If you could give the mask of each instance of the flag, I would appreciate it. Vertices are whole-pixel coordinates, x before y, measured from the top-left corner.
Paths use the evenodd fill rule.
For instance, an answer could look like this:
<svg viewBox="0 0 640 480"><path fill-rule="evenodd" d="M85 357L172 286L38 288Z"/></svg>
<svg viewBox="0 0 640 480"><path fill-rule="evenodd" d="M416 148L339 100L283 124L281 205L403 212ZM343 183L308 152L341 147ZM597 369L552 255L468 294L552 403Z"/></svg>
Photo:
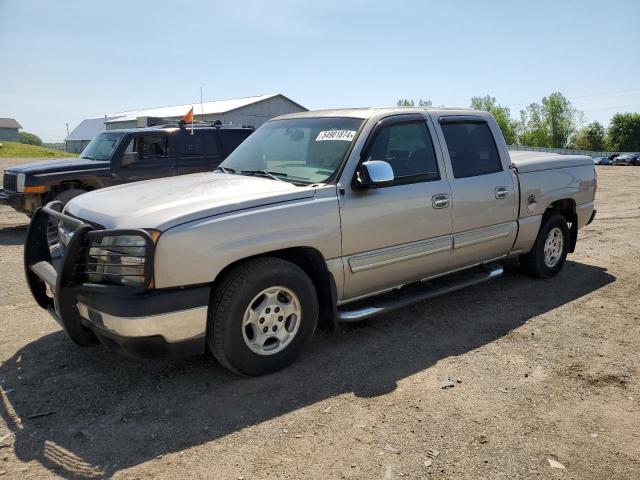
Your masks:
<svg viewBox="0 0 640 480"><path fill-rule="evenodd" d="M193 123L193 107L191 107L191 108L182 118L182 120L186 123Z"/></svg>

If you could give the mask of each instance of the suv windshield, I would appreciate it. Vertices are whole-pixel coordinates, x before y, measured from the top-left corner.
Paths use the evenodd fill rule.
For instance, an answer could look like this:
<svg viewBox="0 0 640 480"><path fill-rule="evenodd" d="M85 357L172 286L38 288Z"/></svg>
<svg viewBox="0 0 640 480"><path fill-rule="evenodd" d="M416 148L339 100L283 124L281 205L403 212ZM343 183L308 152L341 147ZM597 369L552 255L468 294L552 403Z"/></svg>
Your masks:
<svg viewBox="0 0 640 480"><path fill-rule="evenodd" d="M356 134L363 121L363 119L326 117L328 118L303 118L271 121L264 124L236 148L220 166L227 171L242 174L261 174L294 183L320 183L327 180L338 168L351 144L355 140Z"/></svg>
<svg viewBox="0 0 640 480"><path fill-rule="evenodd" d="M80 155L80 158L102 161L109 161L121 140L124 137L125 133L117 133L101 133L95 136L85 148Z"/></svg>

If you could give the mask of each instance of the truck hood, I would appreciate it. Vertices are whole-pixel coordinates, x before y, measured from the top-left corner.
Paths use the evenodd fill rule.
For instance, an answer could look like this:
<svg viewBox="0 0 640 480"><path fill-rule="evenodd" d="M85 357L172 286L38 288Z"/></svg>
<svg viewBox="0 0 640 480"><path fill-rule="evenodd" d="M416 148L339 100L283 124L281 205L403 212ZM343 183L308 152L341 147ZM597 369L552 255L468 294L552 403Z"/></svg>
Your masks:
<svg viewBox="0 0 640 480"><path fill-rule="evenodd" d="M67 204L65 212L91 223L97 224L109 229L118 228L144 228L164 231L174 226L199 219L257 207L310 198L315 196L315 187L300 187L289 183L261 177L208 172L139 182L102 189L87 193L77 197Z"/></svg>
<svg viewBox="0 0 640 480"><path fill-rule="evenodd" d="M110 161L97 161L80 158L61 158L57 159L53 159L10 167L6 169L7 172L18 173L23 173L27 175L36 175L46 173L52 173L72 171L87 170L102 168L109 165Z"/></svg>

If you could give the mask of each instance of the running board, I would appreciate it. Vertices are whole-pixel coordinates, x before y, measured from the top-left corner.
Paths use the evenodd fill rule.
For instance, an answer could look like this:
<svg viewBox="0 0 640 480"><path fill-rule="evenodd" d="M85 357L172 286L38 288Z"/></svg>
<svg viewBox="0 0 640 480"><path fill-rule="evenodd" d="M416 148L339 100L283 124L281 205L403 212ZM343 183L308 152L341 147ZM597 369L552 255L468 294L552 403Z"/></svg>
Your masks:
<svg viewBox="0 0 640 480"><path fill-rule="evenodd" d="M474 272L464 271L432 281L443 284L430 287L420 286L418 291L403 295L401 288L397 293L398 298L379 298L389 296L384 294L377 299L373 298L373 305L351 310L338 310L338 322L351 323L396 310L413 304L475 285L501 276L504 272L503 267L497 264L484 265L480 271ZM356 303L362 304L365 300Z"/></svg>

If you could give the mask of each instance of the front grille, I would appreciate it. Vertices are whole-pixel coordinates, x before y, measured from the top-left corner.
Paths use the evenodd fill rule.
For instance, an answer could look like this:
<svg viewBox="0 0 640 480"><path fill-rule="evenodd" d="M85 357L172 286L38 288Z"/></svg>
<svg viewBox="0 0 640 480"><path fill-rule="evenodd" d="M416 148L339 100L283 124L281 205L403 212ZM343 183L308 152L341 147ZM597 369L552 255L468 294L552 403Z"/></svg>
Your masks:
<svg viewBox="0 0 640 480"><path fill-rule="evenodd" d="M4 174L3 185L3 189L7 191L16 192L17 190L17 174L13 173L9 173L5 172Z"/></svg>

